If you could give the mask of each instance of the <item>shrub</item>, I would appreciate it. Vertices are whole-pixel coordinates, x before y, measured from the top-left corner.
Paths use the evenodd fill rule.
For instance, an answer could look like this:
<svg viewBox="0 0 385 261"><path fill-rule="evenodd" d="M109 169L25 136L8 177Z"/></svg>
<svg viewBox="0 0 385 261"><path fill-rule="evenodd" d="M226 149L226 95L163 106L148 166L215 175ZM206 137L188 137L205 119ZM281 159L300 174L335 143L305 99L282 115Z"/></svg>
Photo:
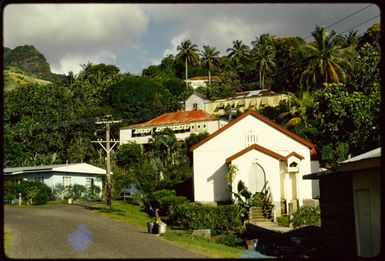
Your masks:
<svg viewBox="0 0 385 261"><path fill-rule="evenodd" d="M71 185L65 188L64 187L64 192L60 192L64 194L64 199L68 199L71 198L75 200L85 200L87 201L96 200L100 198L99 194L101 190L100 191L100 187L96 186L91 186L90 188L86 188L85 186L77 184L72 185L74 186ZM57 184L57 188L55 185L55 190L60 191L61 186Z"/></svg>
<svg viewBox="0 0 385 261"><path fill-rule="evenodd" d="M72 187L73 194L73 198L74 200L78 200L82 198L83 198L84 193L85 195L86 190L85 186L77 184L74 184Z"/></svg>
<svg viewBox="0 0 385 261"><path fill-rule="evenodd" d="M6 181L4 184L4 199L8 201L10 201L14 199L18 198L17 185L15 182L11 181Z"/></svg>
<svg viewBox="0 0 385 261"><path fill-rule="evenodd" d="M279 226L289 227L289 216L287 215L282 215L284 216L277 217L277 222Z"/></svg>
<svg viewBox="0 0 385 261"><path fill-rule="evenodd" d="M216 239L216 242L227 246L234 247L242 247L245 245L245 241L235 234L231 233L225 233L221 235Z"/></svg>
<svg viewBox="0 0 385 261"><path fill-rule="evenodd" d="M298 211L293 214L293 218L290 222L292 223L294 228L295 228L303 226L310 226L308 225L320 226L321 224L320 207L318 206L315 207L311 206L303 206L298 209Z"/></svg>
<svg viewBox="0 0 385 261"><path fill-rule="evenodd" d="M181 196L177 196L175 190L170 190L162 189L164 190L159 190L154 192L149 195L148 200L153 208L154 208L154 210L158 208L159 210L159 215L164 216L169 215L177 205L183 204L189 202L189 200L185 197Z"/></svg>
<svg viewBox="0 0 385 261"><path fill-rule="evenodd" d="M86 189L84 195L83 193L82 199L86 200L87 201L99 200L100 198L100 191L101 191L100 187L93 185L92 186Z"/></svg>
<svg viewBox="0 0 385 261"><path fill-rule="evenodd" d="M63 184L59 183L58 183L54 185L52 189L52 194L54 199L59 200L65 199L64 198L64 194L65 196L66 189Z"/></svg>
<svg viewBox="0 0 385 261"><path fill-rule="evenodd" d="M52 197L52 192L50 188L45 184L39 181L21 181L17 186L16 191L17 189L17 193L21 192L22 196L22 199L26 200L30 203L32 204L39 205L46 204Z"/></svg>
<svg viewBox="0 0 385 261"><path fill-rule="evenodd" d="M186 229L210 229L213 235L219 234L223 232L234 231L239 231L242 225L241 217L238 214L239 210L239 206L235 205L226 205L214 206L200 205L192 203L188 203L190 204L177 205L170 215L169 219L173 224L182 226Z"/></svg>

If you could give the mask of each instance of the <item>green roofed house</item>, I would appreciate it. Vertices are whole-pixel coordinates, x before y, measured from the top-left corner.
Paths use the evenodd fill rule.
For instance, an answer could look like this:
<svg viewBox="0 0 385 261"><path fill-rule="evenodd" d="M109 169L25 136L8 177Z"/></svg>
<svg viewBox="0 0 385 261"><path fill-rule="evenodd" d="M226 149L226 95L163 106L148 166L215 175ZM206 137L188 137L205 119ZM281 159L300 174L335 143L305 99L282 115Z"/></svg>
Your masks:
<svg viewBox="0 0 385 261"><path fill-rule="evenodd" d="M304 175L302 179L319 179L320 193L321 223L321 231L329 243L334 255L338 255L346 257L373 257L380 254L381 238L381 166L381 147L343 161L338 169Z"/></svg>

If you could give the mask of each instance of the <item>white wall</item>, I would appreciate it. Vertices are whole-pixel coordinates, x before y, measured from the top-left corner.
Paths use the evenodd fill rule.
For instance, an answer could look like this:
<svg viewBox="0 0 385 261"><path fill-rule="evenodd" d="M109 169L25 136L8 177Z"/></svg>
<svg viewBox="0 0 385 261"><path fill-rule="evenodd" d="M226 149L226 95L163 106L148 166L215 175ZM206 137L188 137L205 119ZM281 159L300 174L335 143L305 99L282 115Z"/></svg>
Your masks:
<svg viewBox="0 0 385 261"><path fill-rule="evenodd" d="M99 187L102 188L102 178L101 180L102 175L86 174L63 173L48 172L43 172L39 173L23 174L17 175L17 178L28 179L26 180L32 181L36 179L37 178L44 177L44 183L50 187L52 187L57 184L63 184L63 177L66 176L71 177L71 185L77 184L85 186L86 184L86 178L93 178L94 180L94 185Z"/></svg>
<svg viewBox="0 0 385 261"><path fill-rule="evenodd" d="M214 132L228 123L227 121L220 120L214 119L216 120L204 121L199 121L188 123L181 123L176 125L189 125L191 130L186 132L180 133L175 133L176 138L179 140L183 140L190 136L193 133L197 133L195 134L201 133L206 131L210 134ZM139 144L147 144L151 136L151 132L150 135L146 136L132 137L132 133L133 129L125 129L120 129L120 145L125 144L129 142L135 142ZM164 125L166 127L171 127L175 125ZM146 127L149 128L154 128L157 126Z"/></svg>
<svg viewBox="0 0 385 261"><path fill-rule="evenodd" d="M190 111L194 110L193 106L194 102L195 104L196 102L198 107L195 109L201 110L205 110L205 100L198 96L199 95L192 94L191 96L186 99L185 104L185 109L186 111Z"/></svg>

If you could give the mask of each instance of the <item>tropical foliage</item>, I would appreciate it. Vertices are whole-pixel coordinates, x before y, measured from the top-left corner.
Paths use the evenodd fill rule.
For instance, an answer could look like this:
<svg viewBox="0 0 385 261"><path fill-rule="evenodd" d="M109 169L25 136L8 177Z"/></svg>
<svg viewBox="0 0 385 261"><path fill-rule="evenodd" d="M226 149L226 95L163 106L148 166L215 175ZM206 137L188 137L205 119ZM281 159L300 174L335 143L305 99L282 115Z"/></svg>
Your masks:
<svg viewBox="0 0 385 261"><path fill-rule="evenodd" d="M257 36L249 46L240 40L235 40L222 56L215 46L205 45L201 50L190 40L185 40L178 46L176 55L165 55L159 65L152 65L144 69L141 76L134 76L129 73L122 73L116 65L86 63L78 74L71 73L51 78L52 82L20 84L4 92L3 124L4 128L4 166L9 167L76 162L87 162L104 167L104 150L90 142L105 135L95 123L97 117L109 114L122 119L121 123L112 126L112 138L118 139L120 127L147 121L164 113L179 110L181 103L194 91L182 80L195 76L219 76L221 80L197 91L212 99L224 98L236 92L264 88L281 93L290 93L290 102L260 109L261 113L317 145L323 163L335 166L346 157L367 151L380 145L380 109L381 95L379 67L381 57L380 40L380 24L374 24L362 36L353 31L341 36L318 25L312 35L314 39L308 42L296 36L278 37L267 33ZM192 137L185 142L176 141L172 133L165 130L154 138L148 147L132 144L114 148L113 165L115 193L119 193L119 184L128 184L137 180L145 190L150 191L156 188L171 188L178 183L189 179L192 173L188 149L203 137ZM41 75L49 71L44 64L44 57L30 47L4 49L5 63L7 71L18 70L18 74L30 70L27 74L32 74L33 68L26 68L21 61L28 60L25 55L30 55L32 60L41 60L41 69L34 74Z"/></svg>

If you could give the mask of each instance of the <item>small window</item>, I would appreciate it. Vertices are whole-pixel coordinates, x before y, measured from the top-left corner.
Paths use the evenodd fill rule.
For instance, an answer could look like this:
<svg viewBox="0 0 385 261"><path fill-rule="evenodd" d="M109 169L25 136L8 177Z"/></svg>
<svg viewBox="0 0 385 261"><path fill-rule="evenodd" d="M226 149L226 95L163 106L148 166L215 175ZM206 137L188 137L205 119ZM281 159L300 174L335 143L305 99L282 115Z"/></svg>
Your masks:
<svg viewBox="0 0 385 261"><path fill-rule="evenodd" d="M206 128L206 125L203 125L203 128Z"/></svg>
<svg viewBox="0 0 385 261"><path fill-rule="evenodd" d="M63 178L63 186L66 187L70 186L71 184L71 177L66 176L64 177Z"/></svg>
<svg viewBox="0 0 385 261"><path fill-rule="evenodd" d="M294 168L298 166L298 164L297 163L293 161L289 166L290 167Z"/></svg>
<svg viewBox="0 0 385 261"><path fill-rule="evenodd" d="M197 125L197 129L200 129L200 125Z"/></svg>
<svg viewBox="0 0 385 261"><path fill-rule="evenodd" d="M193 110L197 110L198 108L198 104L197 103L193 103Z"/></svg>
<svg viewBox="0 0 385 261"><path fill-rule="evenodd" d="M87 188L91 188L94 184L94 179L92 178L86 178L86 183L85 187Z"/></svg>

